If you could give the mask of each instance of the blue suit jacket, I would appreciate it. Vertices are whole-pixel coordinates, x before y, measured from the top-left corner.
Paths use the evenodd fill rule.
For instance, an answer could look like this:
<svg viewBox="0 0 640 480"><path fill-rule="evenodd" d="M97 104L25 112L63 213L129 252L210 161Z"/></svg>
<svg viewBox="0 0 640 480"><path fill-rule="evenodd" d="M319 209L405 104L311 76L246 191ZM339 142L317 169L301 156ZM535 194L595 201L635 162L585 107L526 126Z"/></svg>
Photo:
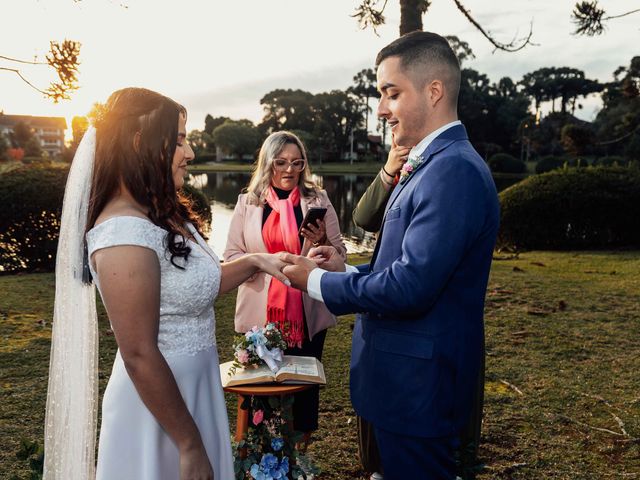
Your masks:
<svg viewBox="0 0 640 480"><path fill-rule="evenodd" d="M406 435L426 437L457 435L467 422L477 381L483 337L483 307L491 260L499 223L499 207L495 186L488 168L469 142L464 127L460 125L449 128L435 139L422 155L424 160L405 181L396 187L388 203L382 227L370 266L359 267L359 273L325 273L321 281L322 295L330 311L337 315L359 312L353 334L350 384L352 402L357 413L379 428Z"/></svg>

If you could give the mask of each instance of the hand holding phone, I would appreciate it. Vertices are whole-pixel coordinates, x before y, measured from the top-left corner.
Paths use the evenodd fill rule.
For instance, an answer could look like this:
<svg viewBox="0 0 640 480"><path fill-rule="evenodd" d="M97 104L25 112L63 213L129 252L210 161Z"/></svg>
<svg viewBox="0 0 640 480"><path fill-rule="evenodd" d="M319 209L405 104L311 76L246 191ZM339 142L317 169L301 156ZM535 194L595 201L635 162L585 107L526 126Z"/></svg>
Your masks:
<svg viewBox="0 0 640 480"><path fill-rule="evenodd" d="M299 231L301 235L302 229L307 228L309 224L312 224L315 228L316 224L316 220L323 220L325 215L327 211L327 208L321 207L311 207L307 212L302 222Z"/></svg>

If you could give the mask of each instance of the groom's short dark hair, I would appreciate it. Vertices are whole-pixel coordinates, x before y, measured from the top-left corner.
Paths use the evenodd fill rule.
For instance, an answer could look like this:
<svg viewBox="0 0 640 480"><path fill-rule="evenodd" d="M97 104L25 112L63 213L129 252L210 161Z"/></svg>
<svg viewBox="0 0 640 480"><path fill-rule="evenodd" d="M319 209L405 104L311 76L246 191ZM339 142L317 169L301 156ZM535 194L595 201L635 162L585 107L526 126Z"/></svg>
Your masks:
<svg viewBox="0 0 640 480"><path fill-rule="evenodd" d="M389 44L380 51L376 58L376 68L386 59L392 57L398 57L402 68L408 73L417 87L422 88L426 83L437 79L443 81L451 96L450 100L456 104L460 86L460 64L452 48L445 38L432 32L415 31L404 35Z"/></svg>

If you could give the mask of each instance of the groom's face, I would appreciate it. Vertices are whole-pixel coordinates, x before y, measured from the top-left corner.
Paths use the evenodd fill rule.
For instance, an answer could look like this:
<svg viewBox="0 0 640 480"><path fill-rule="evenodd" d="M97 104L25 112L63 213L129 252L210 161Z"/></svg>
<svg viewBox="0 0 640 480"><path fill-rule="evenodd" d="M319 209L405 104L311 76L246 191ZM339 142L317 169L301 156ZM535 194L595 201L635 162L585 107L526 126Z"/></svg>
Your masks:
<svg viewBox="0 0 640 480"><path fill-rule="evenodd" d="M396 145L413 147L429 133L427 125L429 114L427 88L417 88L412 79L402 67L399 57L388 57L379 64L377 71L377 84L381 97L377 112L378 117L385 118L395 138Z"/></svg>

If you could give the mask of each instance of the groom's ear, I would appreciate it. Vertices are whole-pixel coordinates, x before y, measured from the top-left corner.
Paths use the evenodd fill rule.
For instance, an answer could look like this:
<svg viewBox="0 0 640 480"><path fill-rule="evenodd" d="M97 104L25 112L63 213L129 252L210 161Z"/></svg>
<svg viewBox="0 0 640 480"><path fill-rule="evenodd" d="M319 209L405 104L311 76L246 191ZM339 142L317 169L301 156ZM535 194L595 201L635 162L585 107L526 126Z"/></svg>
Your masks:
<svg viewBox="0 0 640 480"><path fill-rule="evenodd" d="M431 103L431 107L434 108L441 102L442 102L445 96L445 88L444 83L440 80L435 79L426 85L427 93L427 97Z"/></svg>

